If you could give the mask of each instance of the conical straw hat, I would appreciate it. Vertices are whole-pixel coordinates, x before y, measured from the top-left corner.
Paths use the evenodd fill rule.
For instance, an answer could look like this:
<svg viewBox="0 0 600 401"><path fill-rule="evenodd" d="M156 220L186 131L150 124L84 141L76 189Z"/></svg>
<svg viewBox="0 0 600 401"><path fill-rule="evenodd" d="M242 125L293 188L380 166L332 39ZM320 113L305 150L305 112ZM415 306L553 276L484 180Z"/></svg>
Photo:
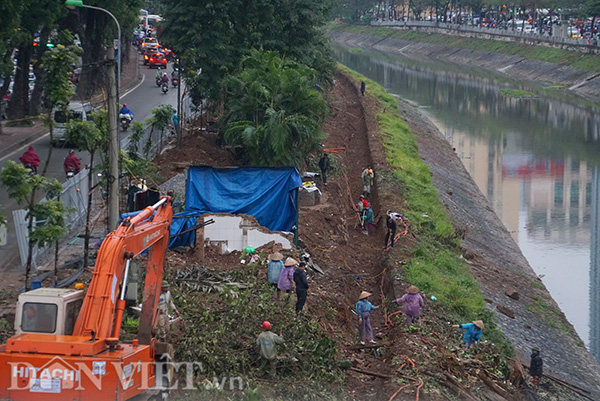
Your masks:
<svg viewBox="0 0 600 401"><path fill-rule="evenodd" d="M277 252L274 253L268 256L268 260L282 261L281 260L283 259L283 255L281 253Z"/></svg>
<svg viewBox="0 0 600 401"><path fill-rule="evenodd" d="M372 294L366 291L362 291L360 294L359 299L360 300L368 297L372 295Z"/></svg>
<svg viewBox="0 0 600 401"><path fill-rule="evenodd" d="M483 321L479 320L478 320L471 322L474 324L479 328L483 330L484 329L484 325Z"/></svg>
<svg viewBox="0 0 600 401"><path fill-rule="evenodd" d="M291 258L287 258L287 259L284 264L286 266L293 266L298 264L298 263L295 259Z"/></svg>
<svg viewBox="0 0 600 401"><path fill-rule="evenodd" d="M415 294L419 293L419 288L413 285L412 285L407 289L407 293L410 294Z"/></svg>

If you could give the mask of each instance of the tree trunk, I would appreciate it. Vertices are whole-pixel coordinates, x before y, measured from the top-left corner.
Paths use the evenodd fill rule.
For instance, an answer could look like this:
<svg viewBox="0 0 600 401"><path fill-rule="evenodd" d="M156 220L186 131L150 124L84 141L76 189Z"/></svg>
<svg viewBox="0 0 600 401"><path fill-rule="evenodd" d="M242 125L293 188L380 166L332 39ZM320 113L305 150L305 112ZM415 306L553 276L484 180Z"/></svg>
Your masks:
<svg viewBox="0 0 600 401"><path fill-rule="evenodd" d="M44 177L48 169L53 151L54 146L51 143L48 150L48 155L46 160L42 171L40 175ZM50 124L50 135L49 135L51 142L53 139L53 126L54 125ZM50 120L52 119L52 111L50 110L47 115L46 118Z"/></svg>
<svg viewBox="0 0 600 401"><path fill-rule="evenodd" d="M82 61L83 65L77 90L77 94L80 99L88 100L106 86L106 75L103 68L99 68L100 62L104 61L105 55L105 49L103 45L104 39L104 33L107 23L107 19L102 12L97 12L90 9L87 13L84 38L82 38L82 48L83 46Z"/></svg>
<svg viewBox="0 0 600 401"><path fill-rule="evenodd" d="M33 243L31 239L31 235L33 228L33 221L34 217L32 211L34 203L36 191L34 187L31 194L27 209L29 213L28 214L28 253L27 260L25 268L25 291L29 291L29 274L31 270L33 257Z"/></svg>
<svg viewBox="0 0 600 401"><path fill-rule="evenodd" d="M84 245L83 268L87 267L89 263L89 246L91 231L91 220L92 198L93 174L92 174L94 163L94 152L90 152L91 157L90 158L88 178L88 204L86 216L86 225L84 241Z"/></svg>
<svg viewBox="0 0 600 401"><path fill-rule="evenodd" d="M58 241L55 241L54 258L54 273L53 284L53 288L57 288L58 284L58 263L59 245Z"/></svg>
<svg viewBox="0 0 600 401"><path fill-rule="evenodd" d="M33 72L35 75L35 85L31 94L31 98L29 108L29 115L36 116L43 112L42 98L43 90L43 85L41 65L43 55L48 48L43 44L47 43L50 32L49 27L44 27L40 34L40 45L35 50L35 57L36 61L33 65Z"/></svg>
<svg viewBox="0 0 600 401"><path fill-rule="evenodd" d="M28 82L29 66L31 58L31 51L32 47L30 40L24 45L18 46L17 69L14 82L13 91L7 110L7 115L9 120L24 119L29 111L29 91Z"/></svg>

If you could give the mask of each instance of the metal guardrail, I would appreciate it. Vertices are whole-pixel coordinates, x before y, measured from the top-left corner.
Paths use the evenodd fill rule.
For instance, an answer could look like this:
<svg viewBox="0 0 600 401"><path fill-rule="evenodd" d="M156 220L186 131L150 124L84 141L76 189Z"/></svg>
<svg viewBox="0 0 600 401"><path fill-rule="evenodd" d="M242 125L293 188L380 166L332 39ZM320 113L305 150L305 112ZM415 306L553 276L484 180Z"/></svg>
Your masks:
<svg viewBox="0 0 600 401"><path fill-rule="evenodd" d="M476 25L436 22L418 21L372 21L369 25L374 26L403 27L408 29L414 28L437 29L462 33L471 33L479 35L477 36L486 35L495 36L509 39L528 40L559 46L572 46L588 52L600 52L600 47L589 43L588 39L580 38L560 37L556 35L540 35L535 32L525 32L510 28L505 29L490 27L484 27Z"/></svg>

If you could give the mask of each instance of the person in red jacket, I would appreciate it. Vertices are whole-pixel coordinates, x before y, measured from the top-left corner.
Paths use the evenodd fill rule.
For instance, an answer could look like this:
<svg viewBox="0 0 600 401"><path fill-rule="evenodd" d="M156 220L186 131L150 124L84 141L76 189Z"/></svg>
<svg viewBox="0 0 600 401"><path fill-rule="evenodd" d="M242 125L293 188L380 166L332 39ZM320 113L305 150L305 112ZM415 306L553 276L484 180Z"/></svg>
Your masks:
<svg viewBox="0 0 600 401"><path fill-rule="evenodd" d="M65 173L72 171L76 174L80 171L81 167L81 163L79 159L74 154L74 150L70 149L69 154L65 159L63 165Z"/></svg>
<svg viewBox="0 0 600 401"><path fill-rule="evenodd" d="M40 160L33 148L33 146L29 146L29 148L19 159L19 160L25 167L30 166L33 168L34 172L37 172L37 170L40 164Z"/></svg>

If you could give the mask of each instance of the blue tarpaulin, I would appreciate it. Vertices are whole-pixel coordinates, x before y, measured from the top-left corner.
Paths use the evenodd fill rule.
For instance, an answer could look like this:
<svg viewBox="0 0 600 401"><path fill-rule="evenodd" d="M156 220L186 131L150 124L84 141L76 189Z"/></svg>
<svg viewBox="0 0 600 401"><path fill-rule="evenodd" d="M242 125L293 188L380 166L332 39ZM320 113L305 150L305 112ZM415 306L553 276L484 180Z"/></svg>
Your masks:
<svg viewBox="0 0 600 401"><path fill-rule="evenodd" d="M171 231L171 236L193 227L198 216L207 213L245 214L254 216L259 224L273 231L291 231L296 222L297 216L297 190L302 184L298 170L292 167L268 168L231 168L189 167L186 188L186 211L174 216ZM180 237L172 239L170 247L189 245L195 240L195 232L193 231Z"/></svg>

